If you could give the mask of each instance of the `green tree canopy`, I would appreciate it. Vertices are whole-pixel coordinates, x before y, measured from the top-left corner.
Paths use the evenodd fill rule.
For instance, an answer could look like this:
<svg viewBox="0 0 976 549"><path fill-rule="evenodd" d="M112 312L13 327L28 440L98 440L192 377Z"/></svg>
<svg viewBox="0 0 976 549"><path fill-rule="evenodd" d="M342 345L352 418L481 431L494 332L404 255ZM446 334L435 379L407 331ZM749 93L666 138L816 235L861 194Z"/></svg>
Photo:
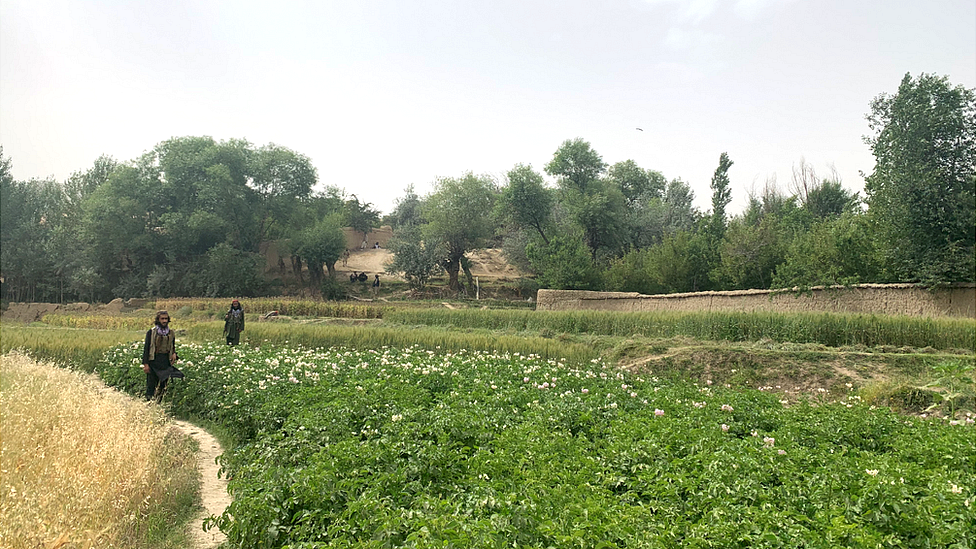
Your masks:
<svg viewBox="0 0 976 549"><path fill-rule="evenodd" d="M553 196L551 191L545 187L545 183L541 175L527 165L519 164L507 173L508 184L503 188L497 206L502 219L518 228L531 229L538 233L545 243L549 243L546 232L553 203Z"/></svg>
<svg viewBox="0 0 976 549"><path fill-rule="evenodd" d="M423 241L430 246L442 246L445 254L440 263L448 273L450 289L457 291L461 288L458 277L461 259L467 251L482 246L487 238L495 232L491 214L495 198L495 186L492 180L485 176L476 176L469 172L459 178L444 178L434 182L434 191L424 199L423 217L427 220L423 233Z"/></svg>
<svg viewBox="0 0 976 549"><path fill-rule="evenodd" d="M953 85L945 77L923 74L915 78L906 73L895 95L881 94L873 100L867 119L873 134L865 138L876 159L875 169L866 178L867 203L883 245L887 266L899 280L939 283L975 280L974 244L976 240L976 91Z"/></svg>
<svg viewBox="0 0 976 549"><path fill-rule="evenodd" d="M708 224L708 233L716 240L720 240L724 234L726 226L726 215L725 210L731 199L730 181L728 175L728 171L733 163L729 158L727 153L724 152L720 154L719 164L714 173L711 182L711 188L713 192L712 201L712 212Z"/></svg>
<svg viewBox="0 0 976 549"><path fill-rule="evenodd" d="M346 225L363 234L363 240L365 241L369 232L374 228L379 226L380 212L374 208L371 203L361 202L355 194L350 199L346 201L344 211L344 218Z"/></svg>
<svg viewBox="0 0 976 549"><path fill-rule="evenodd" d="M545 167L546 173L556 177L561 189L572 189L580 193L587 193L591 185L599 179L606 170L606 165L599 154L591 147L590 143L580 138L564 141L554 154L553 158Z"/></svg>

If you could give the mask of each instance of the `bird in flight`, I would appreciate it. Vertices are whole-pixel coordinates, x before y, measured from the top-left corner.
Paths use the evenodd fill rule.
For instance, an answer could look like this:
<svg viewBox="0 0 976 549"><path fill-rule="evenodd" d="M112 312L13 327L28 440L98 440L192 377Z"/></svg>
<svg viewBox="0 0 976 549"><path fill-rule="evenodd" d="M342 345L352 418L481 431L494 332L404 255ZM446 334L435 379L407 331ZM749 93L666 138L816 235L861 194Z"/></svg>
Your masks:
<svg viewBox="0 0 976 549"><path fill-rule="evenodd" d="M641 131L643 131L643 129L639 127L637 127L636 130Z"/></svg>

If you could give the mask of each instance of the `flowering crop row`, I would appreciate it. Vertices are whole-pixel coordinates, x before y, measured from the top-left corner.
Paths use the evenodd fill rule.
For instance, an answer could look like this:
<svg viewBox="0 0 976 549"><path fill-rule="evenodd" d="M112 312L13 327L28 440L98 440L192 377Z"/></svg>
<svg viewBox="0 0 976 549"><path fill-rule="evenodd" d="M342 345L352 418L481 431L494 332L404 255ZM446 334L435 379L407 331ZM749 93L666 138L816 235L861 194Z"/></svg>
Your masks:
<svg viewBox="0 0 976 549"><path fill-rule="evenodd" d="M182 367L188 378L175 382L167 399L177 414L208 418L234 434L239 444L222 458L235 500L225 514L212 520L239 547L599 547L779 547L970 546L976 523L976 431L970 418L951 426L940 421L904 417L858 404L784 406L771 394L678 383L626 374L598 362L579 365L527 355L383 348L369 351L266 345L260 348L181 344ZM137 390L141 387L140 344L113 348L99 369L109 383Z"/></svg>

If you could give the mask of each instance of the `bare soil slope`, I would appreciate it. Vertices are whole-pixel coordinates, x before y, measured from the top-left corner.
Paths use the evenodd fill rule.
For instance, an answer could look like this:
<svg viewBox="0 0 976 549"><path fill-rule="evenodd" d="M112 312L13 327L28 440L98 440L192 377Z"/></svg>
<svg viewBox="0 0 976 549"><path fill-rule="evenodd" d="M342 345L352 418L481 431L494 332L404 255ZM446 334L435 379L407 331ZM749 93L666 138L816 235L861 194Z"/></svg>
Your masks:
<svg viewBox="0 0 976 549"><path fill-rule="evenodd" d="M501 249L489 248L471 251L467 255L472 264L471 269L472 275L485 278L515 278L519 276L518 271L506 262ZM392 255L389 250L382 248L378 249L373 248L369 249L352 251L345 266L340 259L336 266L337 273L347 276L352 272L365 272L371 276L377 273L384 277L386 266L392 259Z"/></svg>

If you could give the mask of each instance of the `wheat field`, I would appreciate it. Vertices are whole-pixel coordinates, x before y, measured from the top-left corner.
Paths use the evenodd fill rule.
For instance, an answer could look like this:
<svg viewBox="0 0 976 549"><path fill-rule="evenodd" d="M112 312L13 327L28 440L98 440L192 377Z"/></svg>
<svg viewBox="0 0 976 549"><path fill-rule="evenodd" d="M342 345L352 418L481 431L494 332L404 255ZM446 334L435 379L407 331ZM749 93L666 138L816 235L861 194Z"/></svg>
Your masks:
<svg viewBox="0 0 976 549"><path fill-rule="evenodd" d="M0 357L0 400L2 452L0 459L0 548L58 548L178 546L184 533L170 531L195 504L198 482L191 443L171 427L161 409L108 388L94 375L73 372L13 352Z"/></svg>

